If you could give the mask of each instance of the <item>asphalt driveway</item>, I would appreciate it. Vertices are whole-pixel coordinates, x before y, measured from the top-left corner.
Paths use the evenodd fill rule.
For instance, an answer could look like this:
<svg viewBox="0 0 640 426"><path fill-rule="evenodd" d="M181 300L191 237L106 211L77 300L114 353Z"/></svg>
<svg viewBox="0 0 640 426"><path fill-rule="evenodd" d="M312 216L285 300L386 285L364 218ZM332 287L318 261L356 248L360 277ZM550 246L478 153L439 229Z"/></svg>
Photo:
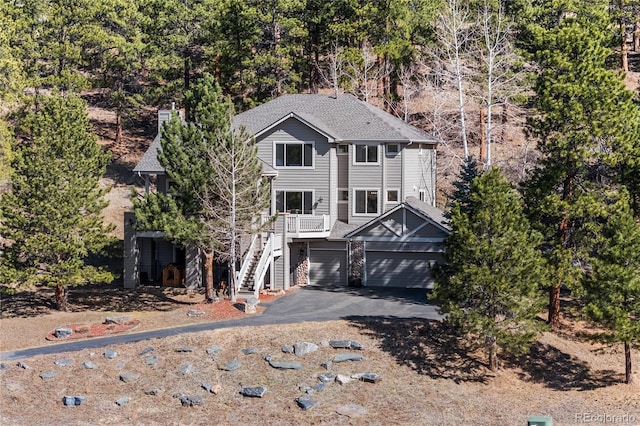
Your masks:
<svg viewBox="0 0 640 426"><path fill-rule="evenodd" d="M37 355L57 353L102 347L110 345L165 337L187 333L240 326L298 323L308 321L326 321L343 319L368 317L437 319L441 318L433 304L427 303L425 289L382 288L304 287L267 305L267 309L262 315L227 321L206 323L135 333L110 336L81 341L75 341L22 350L10 351L0 353L0 361L5 361L31 357Z"/></svg>

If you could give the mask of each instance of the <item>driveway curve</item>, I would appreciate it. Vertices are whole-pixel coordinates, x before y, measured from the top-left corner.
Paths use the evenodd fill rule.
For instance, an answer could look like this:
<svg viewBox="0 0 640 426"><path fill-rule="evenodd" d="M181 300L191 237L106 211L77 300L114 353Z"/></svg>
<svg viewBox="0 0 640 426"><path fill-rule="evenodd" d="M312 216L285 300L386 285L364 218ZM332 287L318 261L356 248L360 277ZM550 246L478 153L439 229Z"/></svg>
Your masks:
<svg viewBox="0 0 640 426"><path fill-rule="evenodd" d="M0 352L0 361L6 361L32 357L32 356L84 350L112 345L167 337L182 334L234 327L298 323L309 321L327 321L353 318L378 317L406 319L413 318L432 320L441 318L434 305L427 303L424 289L383 288L303 287L292 293L266 305L267 309L262 315L227 321L203 323L128 334L124 334L79 341L73 341L45 346L5 352Z"/></svg>

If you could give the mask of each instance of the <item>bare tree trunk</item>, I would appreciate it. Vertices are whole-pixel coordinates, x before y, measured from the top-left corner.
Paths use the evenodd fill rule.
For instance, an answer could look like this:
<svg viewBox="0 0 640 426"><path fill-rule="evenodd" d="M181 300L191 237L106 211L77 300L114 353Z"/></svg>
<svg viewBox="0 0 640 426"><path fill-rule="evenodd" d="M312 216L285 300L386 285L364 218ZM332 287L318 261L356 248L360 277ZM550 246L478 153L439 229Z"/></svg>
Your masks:
<svg viewBox="0 0 640 426"><path fill-rule="evenodd" d="M378 74L377 85L377 94L378 98L383 98L384 96L384 71L380 71L384 69L383 59L382 55L378 55L377 58L378 70L379 70Z"/></svg>
<svg viewBox="0 0 640 426"><path fill-rule="evenodd" d="M628 342L624 342L625 362L625 383L628 384L632 384L633 382L632 367L631 352L630 343Z"/></svg>
<svg viewBox="0 0 640 426"><path fill-rule="evenodd" d="M122 132L123 134L122 125L122 114L118 109L116 112L116 129L115 146L119 148L121 144L122 140Z"/></svg>
<svg viewBox="0 0 640 426"><path fill-rule="evenodd" d="M636 52L640 52L640 22L635 22L634 27L633 37L633 41L634 51Z"/></svg>
<svg viewBox="0 0 640 426"><path fill-rule="evenodd" d="M497 371L498 367L497 345L496 336L491 336L487 338L488 352L488 357L489 367L491 371Z"/></svg>
<svg viewBox="0 0 640 426"><path fill-rule="evenodd" d="M215 296L214 287L214 276L213 271L214 253L213 251L203 250L203 266L205 278L205 299L209 302L213 300Z"/></svg>
<svg viewBox="0 0 640 426"><path fill-rule="evenodd" d="M58 310L63 311L67 311L68 306L67 305L67 290L63 285L59 284L56 287L55 296L56 306Z"/></svg>
<svg viewBox="0 0 640 426"><path fill-rule="evenodd" d="M560 283L558 283L550 288L549 296L548 319L548 323L553 331L559 329L560 323Z"/></svg>
<svg viewBox="0 0 640 426"><path fill-rule="evenodd" d="M486 162L486 151L487 145L486 147L487 142L486 135L486 111L484 108L480 108L479 114L480 134L480 146L479 161L482 163Z"/></svg>
<svg viewBox="0 0 640 426"><path fill-rule="evenodd" d="M626 27L623 19L621 17L620 24L621 58L621 67L624 72L629 72L628 59L628 49L626 41ZM622 12L622 5L621 3L620 8Z"/></svg>

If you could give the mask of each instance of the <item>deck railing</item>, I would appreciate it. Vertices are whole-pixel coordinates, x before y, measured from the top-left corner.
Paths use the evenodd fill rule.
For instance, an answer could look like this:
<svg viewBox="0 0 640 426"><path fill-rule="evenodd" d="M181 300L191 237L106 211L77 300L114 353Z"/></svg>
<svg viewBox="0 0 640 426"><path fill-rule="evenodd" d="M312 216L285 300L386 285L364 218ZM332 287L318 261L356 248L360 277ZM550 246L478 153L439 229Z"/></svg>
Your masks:
<svg viewBox="0 0 640 426"><path fill-rule="evenodd" d="M329 215L289 215L287 218L287 232L295 234L303 233L322 232L326 232L330 230Z"/></svg>

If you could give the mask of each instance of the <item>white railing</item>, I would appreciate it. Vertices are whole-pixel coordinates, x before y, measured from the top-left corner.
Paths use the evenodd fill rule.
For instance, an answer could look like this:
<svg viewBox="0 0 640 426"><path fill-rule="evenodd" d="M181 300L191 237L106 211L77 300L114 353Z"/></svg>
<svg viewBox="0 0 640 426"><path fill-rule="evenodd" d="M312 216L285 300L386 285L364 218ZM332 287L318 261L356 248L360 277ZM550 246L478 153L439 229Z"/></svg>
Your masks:
<svg viewBox="0 0 640 426"><path fill-rule="evenodd" d="M325 232L330 230L329 227L330 223L328 215L291 215L287 217L287 232L297 234L297 233L314 232Z"/></svg>
<svg viewBox="0 0 640 426"><path fill-rule="evenodd" d="M272 257L274 249L274 235L270 234L264 247L256 268L254 272L254 296L259 299L259 293L261 289L264 282L264 278Z"/></svg>
<svg viewBox="0 0 640 426"><path fill-rule="evenodd" d="M252 238L250 246L244 259L242 263L241 269L238 273L236 279L236 287L235 289L236 295L239 290L248 273L250 267L252 262L256 247L258 238L258 234L254 234Z"/></svg>

